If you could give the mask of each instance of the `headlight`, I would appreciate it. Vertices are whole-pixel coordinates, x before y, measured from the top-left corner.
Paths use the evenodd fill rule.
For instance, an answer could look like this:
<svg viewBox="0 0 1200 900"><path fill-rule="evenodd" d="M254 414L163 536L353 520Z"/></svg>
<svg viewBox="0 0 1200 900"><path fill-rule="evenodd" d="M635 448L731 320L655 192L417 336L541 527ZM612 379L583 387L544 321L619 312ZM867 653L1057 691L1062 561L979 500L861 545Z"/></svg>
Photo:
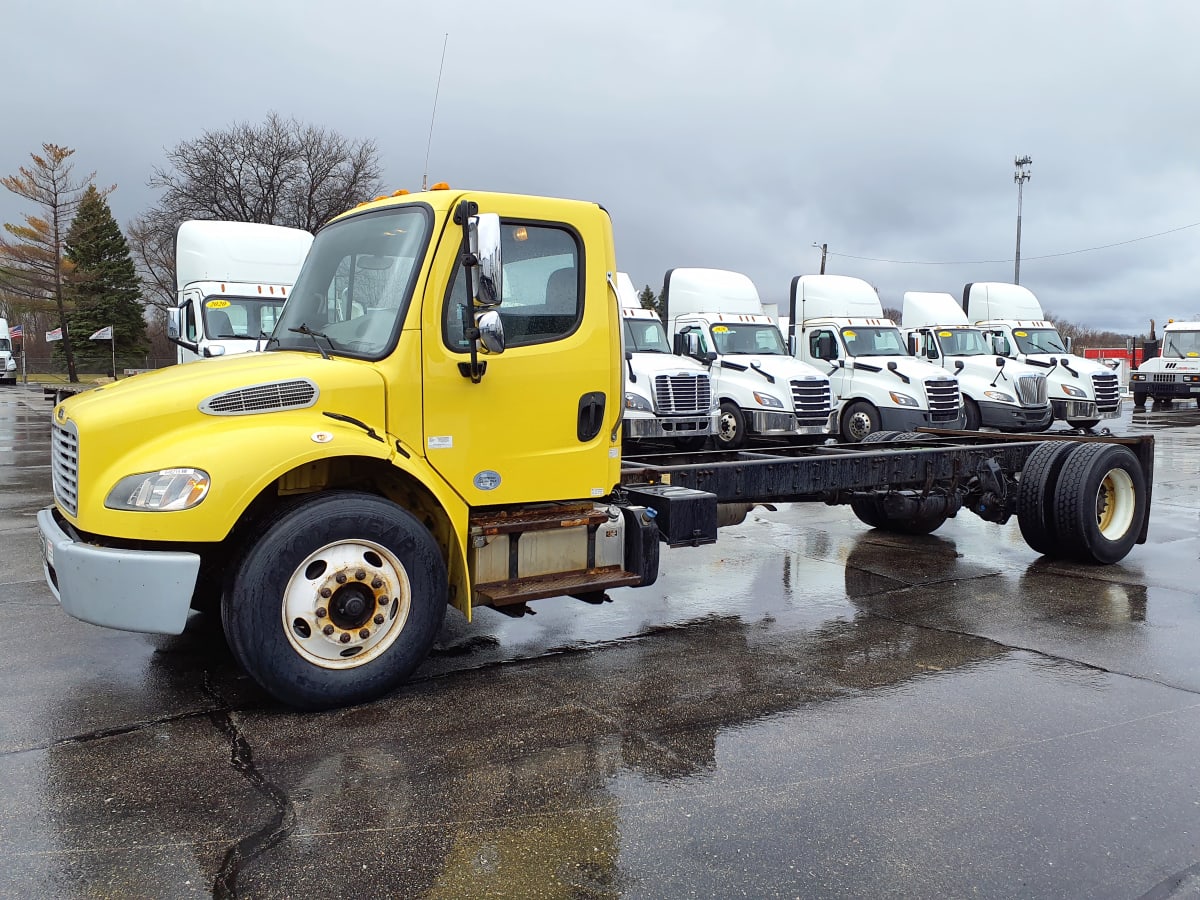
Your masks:
<svg viewBox="0 0 1200 900"><path fill-rule="evenodd" d="M1183 381L1188 382L1200 382L1200 376L1194 375L1183 375Z"/></svg>
<svg viewBox="0 0 1200 900"><path fill-rule="evenodd" d="M784 408L784 404L775 397L768 394L762 393L755 391L753 395L756 401L763 406L775 408Z"/></svg>
<svg viewBox="0 0 1200 900"><path fill-rule="evenodd" d="M127 476L119 481L106 498L105 506L112 509L139 511L169 511L189 509L200 503L206 495L210 486L209 474L201 470L192 468L178 468Z"/></svg>
<svg viewBox="0 0 1200 900"><path fill-rule="evenodd" d="M1136 381L1142 381L1146 380L1147 376L1143 373L1133 373L1131 376L1131 380Z"/></svg>
<svg viewBox="0 0 1200 900"><path fill-rule="evenodd" d="M649 400L640 394L633 392L625 392L625 408L631 410L640 410L653 412L653 408Z"/></svg>
<svg viewBox="0 0 1200 900"><path fill-rule="evenodd" d="M1086 392L1078 388L1066 384L1062 385L1063 391L1069 396L1079 398L1086 398L1087 396Z"/></svg>
<svg viewBox="0 0 1200 900"><path fill-rule="evenodd" d="M992 390L988 390L983 393L987 397L999 401L1009 403L1015 402L1015 398L1008 394L1000 391Z"/></svg>
<svg viewBox="0 0 1200 900"><path fill-rule="evenodd" d="M920 405L916 399L908 395L899 392L889 391L889 394L894 403L900 406L911 407L918 407Z"/></svg>

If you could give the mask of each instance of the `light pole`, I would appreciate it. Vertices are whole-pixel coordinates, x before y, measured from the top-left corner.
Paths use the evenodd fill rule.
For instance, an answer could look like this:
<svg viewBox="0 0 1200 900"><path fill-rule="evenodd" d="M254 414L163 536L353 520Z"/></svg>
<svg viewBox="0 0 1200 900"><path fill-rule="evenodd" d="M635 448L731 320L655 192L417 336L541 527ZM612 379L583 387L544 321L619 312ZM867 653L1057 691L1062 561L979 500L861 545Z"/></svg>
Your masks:
<svg viewBox="0 0 1200 900"><path fill-rule="evenodd" d="M1014 175L1014 181L1018 187L1018 199L1016 233L1016 245L1014 275L1014 284L1019 284L1022 213L1023 186L1031 177L1028 167L1032 165L1032 158L1027 155L1022 157L1014 158L1014 164L1016 168Z"/></svg>

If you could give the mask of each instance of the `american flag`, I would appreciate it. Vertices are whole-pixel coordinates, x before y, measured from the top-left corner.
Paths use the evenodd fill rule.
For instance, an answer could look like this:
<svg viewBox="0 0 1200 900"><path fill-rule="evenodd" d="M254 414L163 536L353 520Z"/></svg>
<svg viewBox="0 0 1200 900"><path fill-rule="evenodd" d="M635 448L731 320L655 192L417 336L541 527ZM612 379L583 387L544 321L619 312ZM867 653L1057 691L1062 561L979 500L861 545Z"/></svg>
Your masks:
<svg viewBox="0 0 1200 900"><path fill-rule="evenodd" d="M23 329L21 325L15 325L10 327L10 337L15 340L23 338Z"/></svg>

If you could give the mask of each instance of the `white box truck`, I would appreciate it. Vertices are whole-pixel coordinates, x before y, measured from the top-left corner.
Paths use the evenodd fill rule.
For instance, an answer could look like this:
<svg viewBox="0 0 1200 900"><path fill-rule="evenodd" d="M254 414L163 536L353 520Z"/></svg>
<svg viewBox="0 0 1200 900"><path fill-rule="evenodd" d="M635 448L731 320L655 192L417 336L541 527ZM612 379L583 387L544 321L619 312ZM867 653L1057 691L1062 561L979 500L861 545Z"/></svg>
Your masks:
<svg viewBox="0 0 1200 900"><path fill-rule="evenodd" d="M913 355L954 372L963 396L966 430L988 427L1007 432L1039 432L1048 429L1055 420L1049 400L1047 380L1043 371L995 353L991 344L981 330L970 326L966 316L953 295L943 292L904 292L901 327Z"/></svg>
<svg viewBox="0 0 1200 900"><path fill-rule="evenodd" d="M666 273L663 290L664 315L677 353L690 356L708 365L720 411L714 443L720 449L740 449L753 437L778 436L801 442L822 441L836 432L830 382L824 373L789 355L776 322L765 311L753 282L745 274L708 268L673 268Z"/></svg>
<svg viewBox="0 0 1200 900"><path fill-rule="evenodd" d="M269 336L310 248L314 235L301 229L245 222L188 220L179 225L176 238L177 307L169 311L168 338L177 345L177 360L181 363L201 358L253 351Z"/></svg>
<svg viewBox="0 0 1200 900"><path fill-rule="evenodd" d="M874 431L907 432L922 426L957 429L965 427L965 415L958 382L952 373L911 356L897 324L884 317L881 302L874 288L864 280L846 275L798 275L791 281L789 309L789 346L800 360L827 367L837 401L838 427L843 442L858 442Z"/></svg>
<svg viewBox="0 0 1200 900"><path fill-rule="evenodd" d="M1129 386L1136 410L1144 410L1147 397L1159 408L1171 408L1176 401L1196 400L1200 406L1200 321L1178 321L1170 320L1163 330L1161 355L1147 359L1130 375Z"/></svg>
<svg viewBox="0 0 1200 900"><path fill-rule="evenodd" d="M17 368L16 355L7 321L0 317L0 383L15 384L17 380Z"/></svg>
<svg viewBox="0 0 1200 900"><path fill-rule="evenodd" d="M1121 412L1121 391L1118 375L1101 363L1072 354L1070 340L1062 338L1053 324L1046 320L1040 302L1028 288L1008 283L976 282L964 286L962 306L969 320L994 341L995 352L1044 370L1047 376L1049 395L1056 420L1066 421L1072 428L1091 429L1103 420L1118 418Z"/></svg>
<svg viewBox="0 0 1200 900"><path fill-rule="evenodd" d="M623 425L623 434L626 441L668 441L680 450L699 450L716 431L717 405L708 370L696 360L675 355L662 321L653 310L642 307L635 288L627 273L618 272L616 278L621 305L624 353L626 362Z"/></svg>

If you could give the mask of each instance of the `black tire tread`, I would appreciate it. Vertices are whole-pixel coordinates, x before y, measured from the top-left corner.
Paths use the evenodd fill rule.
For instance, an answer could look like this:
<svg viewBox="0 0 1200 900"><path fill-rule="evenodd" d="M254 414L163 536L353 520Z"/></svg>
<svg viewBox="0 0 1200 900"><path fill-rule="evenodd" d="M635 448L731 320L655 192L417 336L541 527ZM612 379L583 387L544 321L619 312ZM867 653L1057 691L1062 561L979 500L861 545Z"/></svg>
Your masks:
<svg viewBox="0 0 1200 900"><path fill-rule="evenodd" d="M1042 443L1027 459L1018 485L1016 509L1020 531L1027 544L1038 553L1052 557L1059 555L1060 549L1054 519L1054 494L1061 469L1068 455L1080 445L1059 441Z"/></svg>
<svg viewBox="0 0 1200 900"><path fill-rule="evenodd" d="M1102 443L1079 444L1066 460L1060 473L1054 499L1054 520L1059 540L1065 555L1080 562L1110 564L1124 558L1137 540L1146 512L1146 489L1144 475L1134 453L1119 445ZM1115 467L1121 467L1130 473L1136 497L1137 510L1126 533L1117 540L1109 540L1101 534L1095 521L1094 503L1100 477Z"/></svg>

